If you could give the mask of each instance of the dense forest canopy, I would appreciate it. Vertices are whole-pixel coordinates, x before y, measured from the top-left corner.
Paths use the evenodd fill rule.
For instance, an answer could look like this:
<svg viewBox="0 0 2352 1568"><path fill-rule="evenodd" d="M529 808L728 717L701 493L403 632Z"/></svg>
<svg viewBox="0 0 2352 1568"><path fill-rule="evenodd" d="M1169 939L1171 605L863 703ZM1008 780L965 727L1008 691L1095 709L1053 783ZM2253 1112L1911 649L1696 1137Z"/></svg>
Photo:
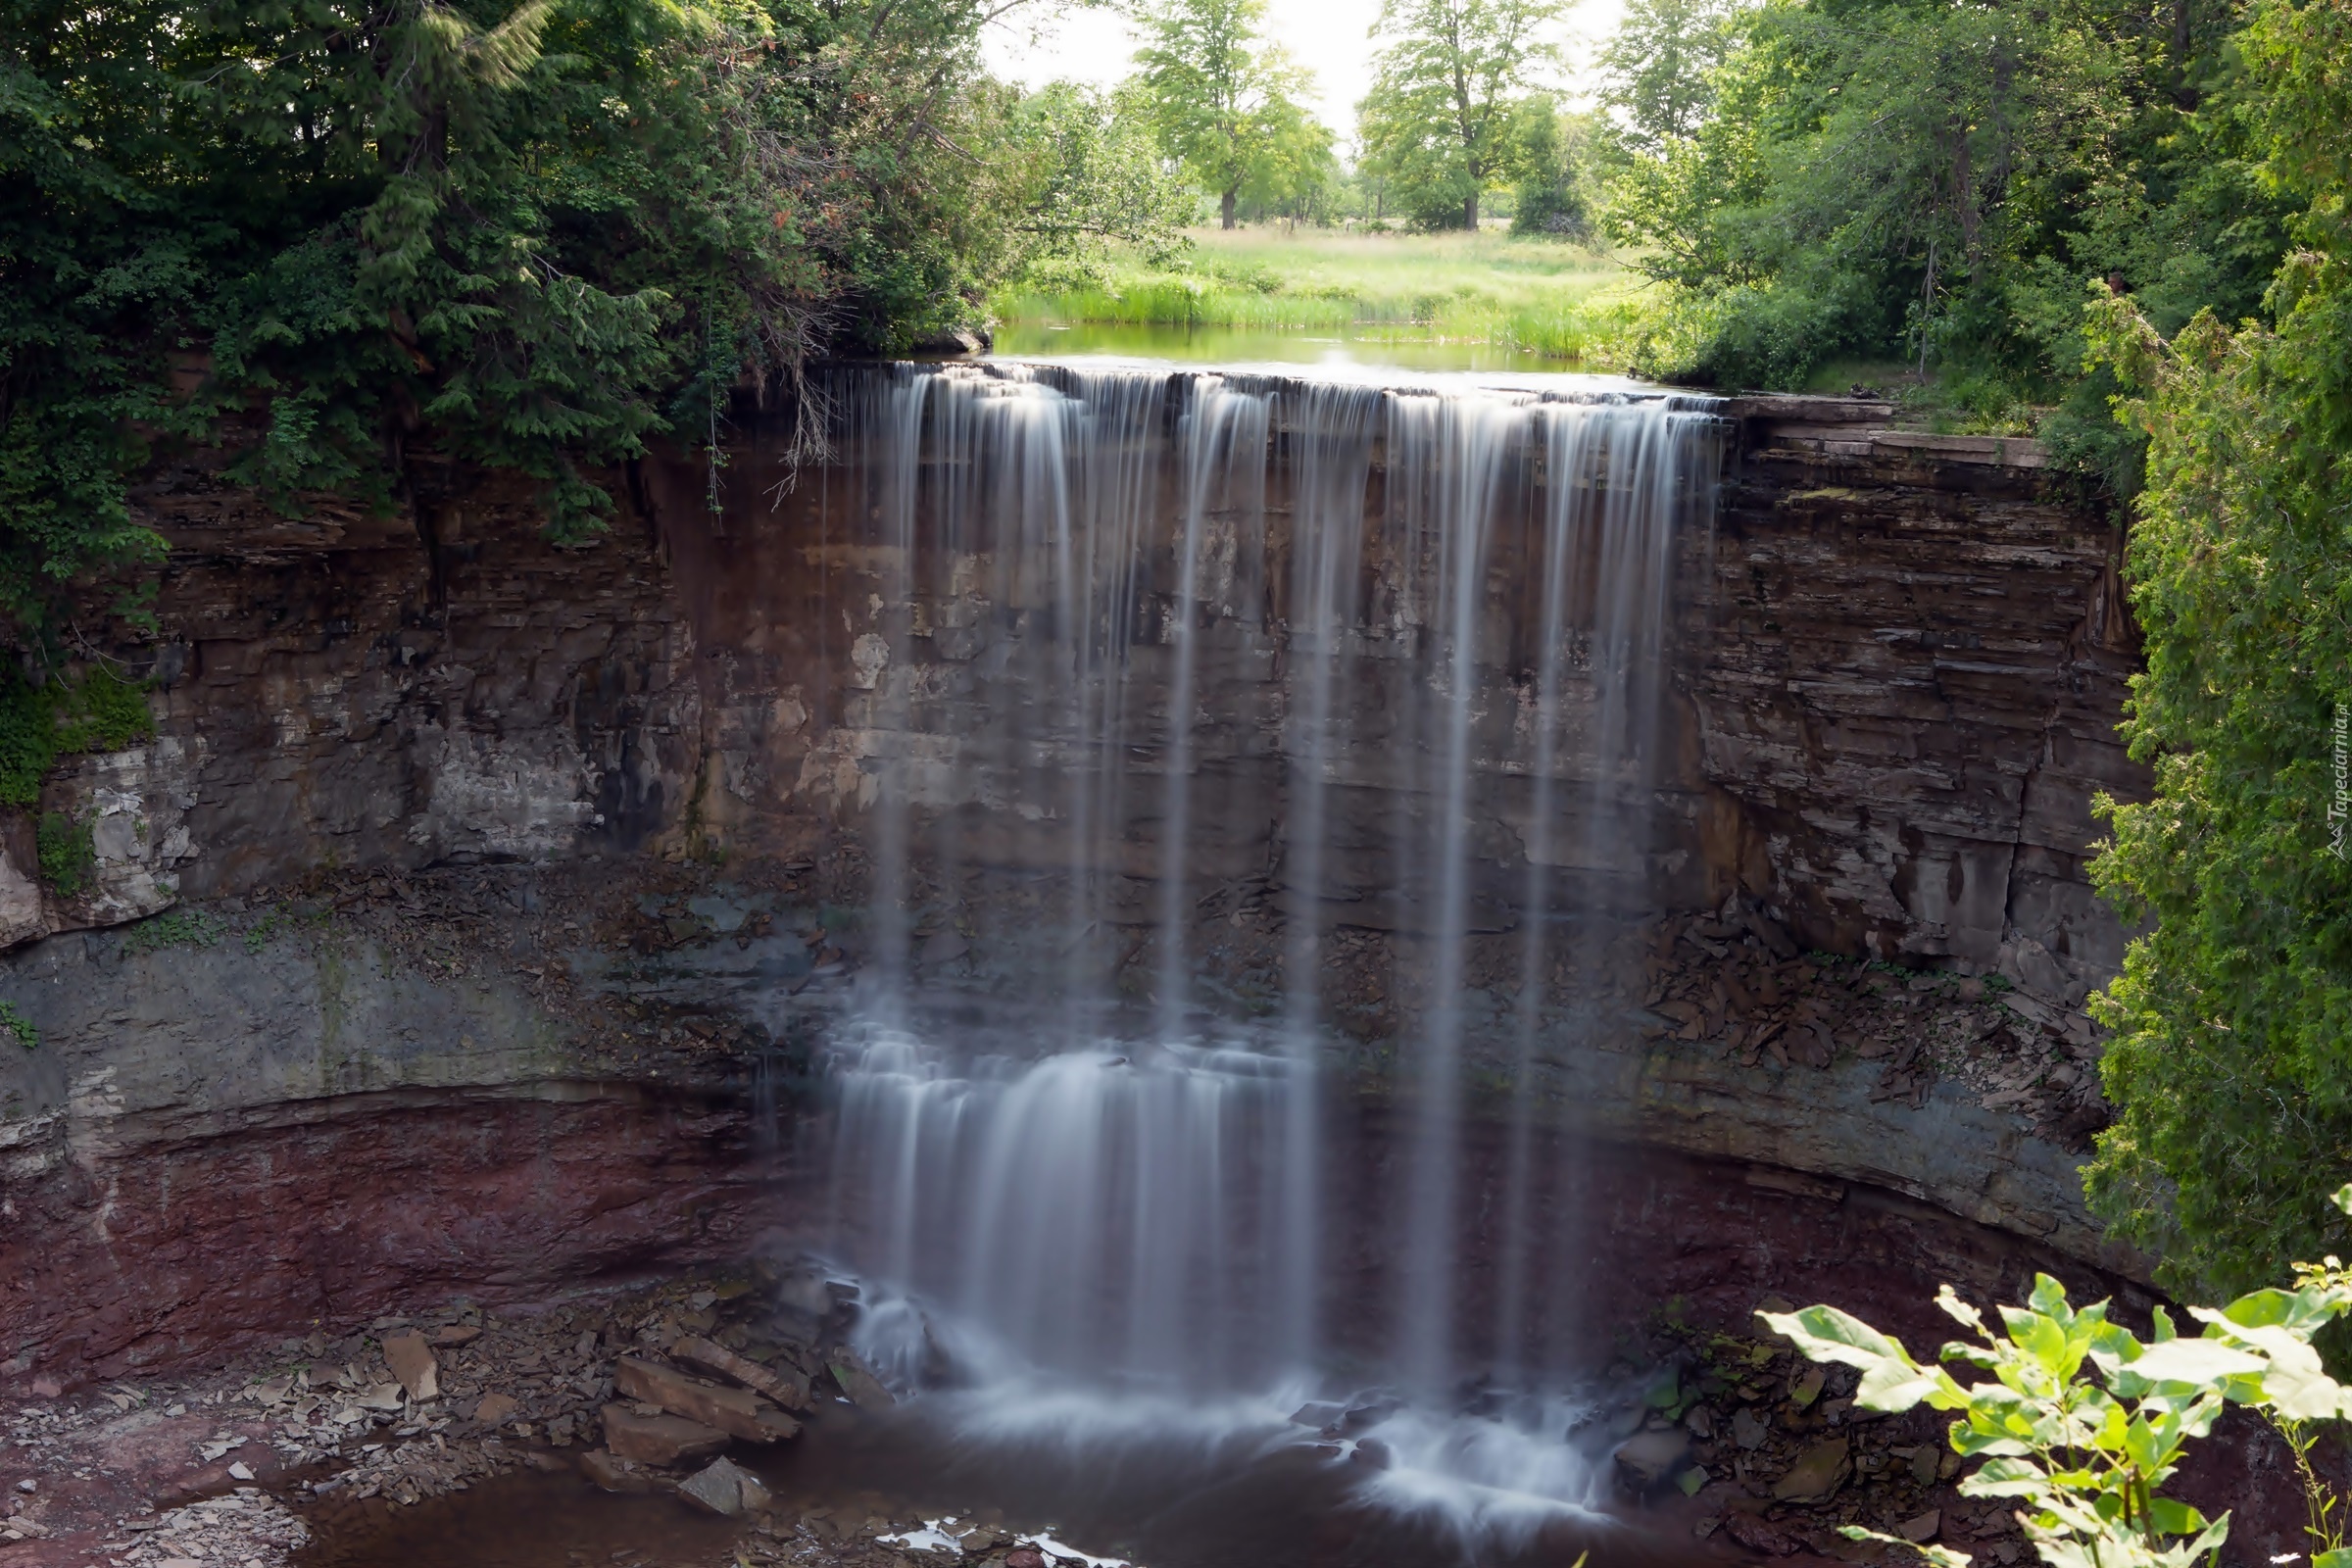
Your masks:
<svg viewBox="0 0 2352 1568"><path fill-rule="evenodd" d="M279 498L337 488L384 505L407 480L402 452L413 441L537 477L557 536L592 532L612 504L589 470L634 455L652 435L708 441L729 388L796 379L814 354L901 349L924 330L978 320L986 285L1030 261L1111 235L1144 239L1168 230L1171 177L1087 92L1071 89L1025 98L979 72L982 0L526 0L465 11L430 0L129 0L102 7L7 0L0 34L0 604L20 625L38 625L61 585L92 567L153 555L159 544L127 512L123 477L157 439L206 439L225 415L259 426L232 474Z"/></svg>

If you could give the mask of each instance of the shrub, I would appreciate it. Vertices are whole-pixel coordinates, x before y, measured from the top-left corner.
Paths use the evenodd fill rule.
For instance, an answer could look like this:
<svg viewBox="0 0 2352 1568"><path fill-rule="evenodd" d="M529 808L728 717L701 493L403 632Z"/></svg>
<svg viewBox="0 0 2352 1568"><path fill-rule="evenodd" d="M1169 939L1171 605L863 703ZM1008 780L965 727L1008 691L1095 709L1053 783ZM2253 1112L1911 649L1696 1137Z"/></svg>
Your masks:
<svg viewBox="0 0 2352 1568"><path fill-rule="evenodd" d="M2337 1496L2319 1480L2309 1461L2315 1425L2352 1416L2352 1392L2326 1375L2313 1337L2352 1307L2352 1272L2331 1256L2320 1265L2297 1264L2295 1288L2259 1290L2218 1309L2191 1307L2202 1337L2182 1339L2161 1306L2145 1342L2108 1319L2105 1301L2075 1310L2058 1281L2038 1275L2027 1307L2000 1307L2000 1335L1946 1285L1937 1303L1977 1337L1943 1346L1939 1360L1966 1363L1987 1376L1966 1386L1940 1367L1922 1366L1899 1342L1826 1304L1761 1318L1811 1359L1861 1370L1856 1404L1893 1414L1921 1404L1956 1413L1949 1440L1957 1453L1985 1461L1958 1487L1963 1495L2016 1499L2028 1538L2050 1568L2188 1568L2227 1541L2229 1516L2209 1521L2193 1506L2162 1495L2191 1442L2206 1437L2228 1405L2245 1405L2273 1421L2294 1446L2308 1498L2314 1568L2352 1568L2352 1552L2343 1547ZM1969 1555L1936 1545L1914 1547L1940 1568L1967 1568ZM1846 1526L1849 1539L1911 1544L1858 1526ZM2352 1185L2332 1197L2336 1207L2352 1213Z"/></svg>

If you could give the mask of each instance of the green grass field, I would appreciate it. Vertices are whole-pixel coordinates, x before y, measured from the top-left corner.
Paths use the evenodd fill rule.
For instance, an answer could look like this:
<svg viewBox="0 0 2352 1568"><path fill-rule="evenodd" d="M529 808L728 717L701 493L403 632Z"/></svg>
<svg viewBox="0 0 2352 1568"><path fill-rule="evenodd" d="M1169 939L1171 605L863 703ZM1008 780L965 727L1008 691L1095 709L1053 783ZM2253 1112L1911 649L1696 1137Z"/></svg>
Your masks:
<svg viewBox="0 0 2352 1568"><path fill-rule="evenodd" d="M1356 340L1471 344L1564 364L1594 366L1615 360L1649 309L1642 280L1615 264L1569 245L1512 239L1504 234L1367 235L1259 227L1234 231L1195 230L1193 253L1175 268L1117 265L1100 285L1013 288L994 301L1001 319L1019 324L1090 324L1286 332L1337 332Z"/></svg>

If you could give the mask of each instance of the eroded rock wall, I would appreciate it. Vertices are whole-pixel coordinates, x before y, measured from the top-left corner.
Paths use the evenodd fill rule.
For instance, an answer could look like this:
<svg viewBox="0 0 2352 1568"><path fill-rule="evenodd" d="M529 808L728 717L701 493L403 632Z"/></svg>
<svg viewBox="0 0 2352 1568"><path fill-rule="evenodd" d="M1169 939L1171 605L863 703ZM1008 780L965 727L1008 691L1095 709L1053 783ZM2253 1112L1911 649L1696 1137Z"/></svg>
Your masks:
<svg viewBox="0 0 2352 1568"><path fill-rule="evenodd" d="M1707 781L1739 802L1749 884L1770 894L1809 941L1829 951L1991 971L2070 1007L2119 968L2125 933L2091 891L2083 868L2101 832L2090 808L2098 792L2132 800L2146 787L2115 732L2139 651L2120 584L2121 531L2044 473L2032 444L1985 438L1921 438L1843 423L1800 400L1755 400L1723 498L1713 560L1704 632L1693 637L1689 688L1700 710Z"/></svg>

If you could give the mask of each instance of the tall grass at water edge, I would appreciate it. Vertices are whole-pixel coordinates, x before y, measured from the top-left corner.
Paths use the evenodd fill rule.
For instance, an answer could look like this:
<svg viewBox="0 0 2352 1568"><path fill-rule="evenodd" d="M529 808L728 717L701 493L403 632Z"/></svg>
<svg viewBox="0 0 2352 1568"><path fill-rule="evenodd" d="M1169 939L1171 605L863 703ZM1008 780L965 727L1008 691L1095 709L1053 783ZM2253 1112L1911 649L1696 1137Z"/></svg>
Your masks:
<svg viewBox="0 0 2352 1568"><path fill-rule="evenodd" d="M1353 338L1480 343L1575 364L1623 364L1656 309L1655 292L1618 265L1565 245L1483 233L1422 236L1348 235L1262 230L1196 232L1193 253L1173 269L1119 263L1089 274L1039 275L996 298L999 318L1011 321L1148 325L1341 334Z"/></svg>

